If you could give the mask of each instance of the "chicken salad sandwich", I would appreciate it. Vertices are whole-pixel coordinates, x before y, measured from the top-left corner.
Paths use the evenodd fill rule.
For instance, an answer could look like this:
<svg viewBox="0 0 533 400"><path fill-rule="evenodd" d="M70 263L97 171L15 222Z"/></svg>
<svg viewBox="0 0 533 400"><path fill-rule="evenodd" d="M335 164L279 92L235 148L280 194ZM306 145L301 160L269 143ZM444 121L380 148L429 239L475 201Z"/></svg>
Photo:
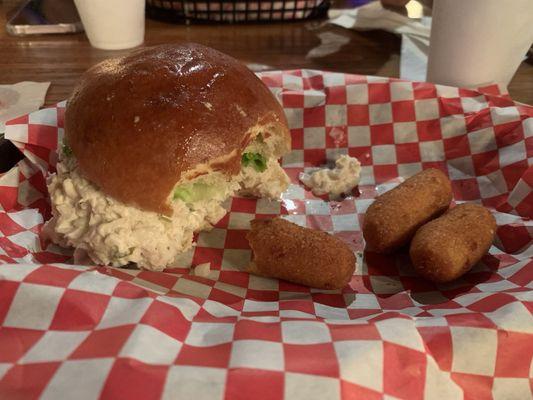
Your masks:
<svg viewBox="0 0 533 400"><path fill-rule="evenodd" d="M45 234L58 245L74 248L74 258L88 256L93 262L104 265L121 266L131 263L150 270L161 270L173 263L179 254L191 248L194 233L209 228L226 214L223 204L229 197L239 194L276 199L288 187L289 179L277 161L290 150L290 134L282 107L261 80L236 60L213 49L196 44L179 44L141 49L127 56L102 62L85 72L67 103L65 114L65 134L60 148L56 174L49 176L48 185L52 206L52 219L45 224Z"/></svg>

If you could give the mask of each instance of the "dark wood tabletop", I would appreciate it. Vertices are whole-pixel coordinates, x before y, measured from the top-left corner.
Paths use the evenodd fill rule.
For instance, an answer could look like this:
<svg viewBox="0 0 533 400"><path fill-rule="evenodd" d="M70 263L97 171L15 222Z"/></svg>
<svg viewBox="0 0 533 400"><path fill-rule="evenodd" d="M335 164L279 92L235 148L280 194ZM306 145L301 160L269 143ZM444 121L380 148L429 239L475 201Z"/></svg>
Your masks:
<svg viewBox="0 0 533 400"><path fill-rule="evenodd" d="M155 21L148 19L146 25L145 45L189 41L193 41L214 47L252 65L256 69L278 69L309 68L361 74L399 77L399 55L401 42L399 37L383 31L358 32L337 27L320 20L286 23L234 25L177 25ZM16 37L10 36L5 32L6 13L21 1L4 0L0 5L0 83L7 84L27 80L52 82L46 98L47 105L66 99L81 73L94 64L104 59L127 53L128 51L103 51L91 47L84 33L75 34ZM523 62L509 88L513 99L529 104L533 103L533 65ZM314 55L322 42L327 48L328 55ZM332 4L346 5L347 1L336 1Z"/></svg>
<svg viewBox="0 0 533 400"><path fill-rule="evenodd" d="M284 23L217 25L185 25L167 23L146 19L145 46L166 43L193 41L216 48L241 60L255 70L309 68L367 75L399 77L399 69L401 40L398 36L382 31L359 32L345 29L329 24L323 19ZM34 81L52 81L44 105L50 105L67 98L79 77L87 68L104 59L128 53L129 50L105 51L92 48L84 33L17 37L8 35L5 29L8 12L21 3L21 0L0 0L0 84L9 84L27 80ZM517 101L533 104L533 65L530 59L521 64L509 88L512 97ZM3 151L0 162L0 172L12 163ZM351 1L333 0L333 6L345 7ZM352 0L352 4L362 1Z"/></svg>

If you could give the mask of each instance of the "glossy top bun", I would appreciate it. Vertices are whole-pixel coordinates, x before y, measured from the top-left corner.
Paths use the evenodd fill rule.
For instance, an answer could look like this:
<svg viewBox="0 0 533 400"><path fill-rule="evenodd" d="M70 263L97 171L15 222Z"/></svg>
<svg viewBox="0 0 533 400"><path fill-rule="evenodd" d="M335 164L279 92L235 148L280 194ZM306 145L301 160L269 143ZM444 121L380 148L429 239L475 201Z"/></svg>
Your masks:
<svg viewBox="0 0 533 400"><path fill-rule="evenodd" d="M197 44L188 43L144 48L124 57L107 60L96 65L84 73L67 104L65 119L65 131L66 141L77 159L80 171L107 194L125 203L147 210L170 214L171 193L176 183L213 171L221 171L233 176L240 171L241 153L251 139L260 133L266 138L273 134L282 136L286 145L283 152L290 150L290 138L286 120L282 108L269 90L255 74L236 60L213 49Z"/></svg>

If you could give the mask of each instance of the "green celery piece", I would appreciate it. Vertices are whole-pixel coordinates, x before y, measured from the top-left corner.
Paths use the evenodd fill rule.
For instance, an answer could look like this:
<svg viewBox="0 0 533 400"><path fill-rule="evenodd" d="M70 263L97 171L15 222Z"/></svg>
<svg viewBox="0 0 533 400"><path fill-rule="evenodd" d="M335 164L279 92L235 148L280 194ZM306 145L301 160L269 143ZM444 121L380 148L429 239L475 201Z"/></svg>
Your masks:
<svg viewBox="0 0 533 400"><path fill-rule="evenodd" d="M193 203L197 201L206 199L215 196L217 192L220 188L216 185L209 185L205 183L199 182L191 184L181 185L174 190L174 199L180 199L186 203Z"/></svg>
<svg viewBox="0 0 533 400"><path fill-rule="evenodd" d="M177 187L174 192L174 200L179 199L180 199L186 203L190 203L194 201L193 200L192 185L184 185L186 186Z"/></svg>
<svg viewBox="0 0 533 400"><path fill-rule="evenodd" d="M262 172L266 170L267 166L267 162L265 157L259 153L243 153L242 158L242 163L246 168L246 166L250 166L254 168L257 172Z"/></svg>

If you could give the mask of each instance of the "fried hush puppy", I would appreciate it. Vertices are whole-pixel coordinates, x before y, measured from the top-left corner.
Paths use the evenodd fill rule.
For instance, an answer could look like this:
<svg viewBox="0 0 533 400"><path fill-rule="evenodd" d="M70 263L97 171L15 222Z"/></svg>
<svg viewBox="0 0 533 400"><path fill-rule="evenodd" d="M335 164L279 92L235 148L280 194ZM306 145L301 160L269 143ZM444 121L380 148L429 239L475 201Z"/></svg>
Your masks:
<svg viewBox="0 0 533 400"><path fill-rule="evenodd" d="M261 276L277 278L311 287L325 289L339 289L343 287L350 281L355 269L356 259L353 253L347 245L339 239L327 233L300 226L278 217L273 219L258 219L251 221L251 231L246 235L253 252L252 261L248 268L248 272Z"/></svg>
<svg viewBox="0 0 533 400"><path fill-rule="evenodd" d="M407 244L414 235L418 228L428 221L437 217L447 210L452 199L452 191L450 181L439 169L427 169L411 177L395 188L377 197L367 210L364 219L362 230L367 245L367 249L377 253L389 253Z"/></svg>
<svg viewBox="0 0 533 400"><path fill-rule="evenodd" d="M428 280L441 283L452 281L467 272L486 254L492 243L494 238L496 227L495 219L487 209L477 204L461 204L451 209L440 217L422 226L416 233L410 245L410 257L416 271Z"/></svg>

